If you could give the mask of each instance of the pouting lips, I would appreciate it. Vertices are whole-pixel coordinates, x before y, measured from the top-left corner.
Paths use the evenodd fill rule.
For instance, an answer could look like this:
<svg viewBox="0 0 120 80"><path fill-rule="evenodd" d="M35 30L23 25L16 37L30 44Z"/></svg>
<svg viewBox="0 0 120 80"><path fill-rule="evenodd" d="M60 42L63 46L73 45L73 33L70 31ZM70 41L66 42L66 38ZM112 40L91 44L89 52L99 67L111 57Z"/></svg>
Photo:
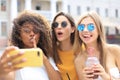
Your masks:
<svg viewBox="0 0 120 80"><path fill-rule="evenodd" d="M34 38L30 38L30 42L33 42L35 39Z"/></svg>

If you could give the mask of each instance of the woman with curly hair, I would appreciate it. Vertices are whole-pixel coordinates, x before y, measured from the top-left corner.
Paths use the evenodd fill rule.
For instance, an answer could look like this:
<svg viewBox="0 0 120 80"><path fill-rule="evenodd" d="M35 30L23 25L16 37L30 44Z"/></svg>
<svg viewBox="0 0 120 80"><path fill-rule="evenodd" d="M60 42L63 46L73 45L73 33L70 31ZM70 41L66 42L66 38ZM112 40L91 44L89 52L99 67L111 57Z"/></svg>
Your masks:
<svg viewBox="0 0 120 80"><path fill-rule="evenodd" d="M46 18L41 15L38 14L31 11L24 11L18 15L18 17L14 19L13 24L11 36L10 43L10 45L16 46L21 49L22 47L23 49L30 48L37 48L35 47L42 49L43 53L44 53L43 58L43 66L39 67L26 67L16 71L16 80L60 80L61 78L59 74L58 69L55 64L53 59L52 58L53 55L51 41L52 41L51 39L50 30L50 26ZM14 62L12 66L17 64L15 63Z"/></svg>

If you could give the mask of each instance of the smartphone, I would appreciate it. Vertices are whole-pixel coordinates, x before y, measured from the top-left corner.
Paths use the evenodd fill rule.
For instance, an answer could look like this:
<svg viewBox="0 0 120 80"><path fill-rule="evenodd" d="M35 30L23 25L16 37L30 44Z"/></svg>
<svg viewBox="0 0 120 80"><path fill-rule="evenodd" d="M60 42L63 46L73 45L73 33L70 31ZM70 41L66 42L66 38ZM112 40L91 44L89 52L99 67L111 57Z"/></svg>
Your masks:
<svg viewBox="0 0 120 80"><path fill-rule="evenodd" d="M15 67L38 67L43 65L43 51L41 49L37 48L33 48L31 49L21 49L15 50L10 52L10 55L18 54L19 51L23 51L25 53L23 55L17 58L12 61L13 62L17 61L21 59L26 58L26 61L22 63L15 65Z"/></svg>

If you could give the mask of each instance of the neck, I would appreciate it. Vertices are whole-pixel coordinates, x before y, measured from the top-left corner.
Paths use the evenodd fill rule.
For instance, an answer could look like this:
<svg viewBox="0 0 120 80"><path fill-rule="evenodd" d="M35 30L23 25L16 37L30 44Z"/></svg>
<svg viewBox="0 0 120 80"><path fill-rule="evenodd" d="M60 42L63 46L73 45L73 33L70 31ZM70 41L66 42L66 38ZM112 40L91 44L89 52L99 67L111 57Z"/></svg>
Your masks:
<svg viewBox="0 0 120 80"><path fill-rule="evenodd" d="M93 47L95 49L94 53L99 59L100 53L99 48L97 43L95 44L88 44L87 43L86 48L91 47Z"/></svg>
<svg viewBox="0 0 120 80"><path fill-rule="evenodd" d="M86 48L91 47L95 48L98 52L99 48L98 50L98 43L97 42L93 42L95 43L86 44Z"/></svg>
<svg viewBox="0 0 120 80"><path fill-rule="evenodd" d="M71 41L66 41L64 42L60 42L59 48L61 49L59 50L66 51L70 50L74 47L73 46L70 42Z"/></svg>

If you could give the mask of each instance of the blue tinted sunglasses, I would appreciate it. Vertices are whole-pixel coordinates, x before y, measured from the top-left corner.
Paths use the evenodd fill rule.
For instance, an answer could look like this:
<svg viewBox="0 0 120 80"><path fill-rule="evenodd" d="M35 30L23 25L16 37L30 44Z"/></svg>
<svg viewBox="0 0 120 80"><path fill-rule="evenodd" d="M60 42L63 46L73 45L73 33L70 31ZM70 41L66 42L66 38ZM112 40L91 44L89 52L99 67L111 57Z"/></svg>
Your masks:
<svg viewBox="0 0 120 80"><path fill-rule="evenodd" d="M94 30L94 25L95 24L91 23L87 25L87 30L91 32L92 31ZM83 31L85 28L85 24L79 24L77 28L79 32L80 31Z"/></svg>

